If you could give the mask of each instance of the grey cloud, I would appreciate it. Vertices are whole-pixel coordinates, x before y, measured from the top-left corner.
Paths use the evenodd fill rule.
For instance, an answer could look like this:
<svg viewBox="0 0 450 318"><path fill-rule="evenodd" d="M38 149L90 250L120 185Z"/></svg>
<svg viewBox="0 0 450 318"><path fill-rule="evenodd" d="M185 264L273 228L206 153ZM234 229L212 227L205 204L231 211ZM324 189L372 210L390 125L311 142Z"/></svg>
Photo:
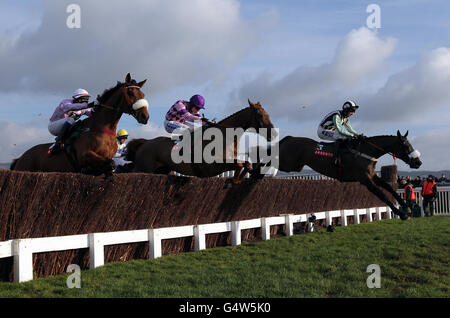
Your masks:
<svg viewBox="0 0 450 318"><path fill-rule="evenodd" d="M390 77L384 86L377 91L376 95L365 97L365 111L360 113L366 118L370 118L373 121L406 121L422 117L431 111L447 106L450 102L450 48L445 48L436 49L426 54L414 65Z"/></svg>
<svg viewBox="0 0 450 318"><path fill-rule="evenodd" d="M277 80L273 75L266 73L262 74L255 79L243 84L239 90L232 93L231 98L240 103L248 98L260 101L274 118L283 117L297 120L302 122L313 119L320 120L324 113L331 111L330 107L336 107L336 102L340 105L348 98L353 96L346 96L346 91L353 90L362 79L374 72L379 68L387 57L391 55L396 45L396 40L392 38L382 39L373 31L363 27L357 30L353 30L341 41L331 62L315 67L300 66L287 75Z"/></svg>
<svg viewBox="0 0 450 318"><path fill-rule="evenodd" d="M81 29L69 29L66 25L67 14L66 9L72 1L48 1L43 1L43 13L41 25L31 33L22 33L17 40L12 39L0 48L2 76L0 80L0 90L7 92L25 89L27 90L65 93L79 87L100 91L115 84L115 80L122 80L129 71L138 81L148 77L152 92L157 92L180 85L203 83L218 73L227 71L234 67L258 40L258 35L247 22L240 17L239 4L236 0L218 0L214 1L198 0L187 1L181 0L164 1L148 0L121 1L117 0L99 1L80 0L76 2L81 8Z"/></svg>

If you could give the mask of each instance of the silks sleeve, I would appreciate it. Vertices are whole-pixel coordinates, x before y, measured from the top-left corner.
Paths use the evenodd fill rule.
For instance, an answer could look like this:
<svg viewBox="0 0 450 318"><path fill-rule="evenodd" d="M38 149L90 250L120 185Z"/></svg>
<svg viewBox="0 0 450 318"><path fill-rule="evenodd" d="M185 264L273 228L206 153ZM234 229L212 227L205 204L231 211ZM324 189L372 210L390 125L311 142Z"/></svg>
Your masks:
<svg viewBox="0 0 450 318"><path fill-rule="evenodd" d="M343 128L342 121L339 115L335 114L337 115L333 116L333 122L337 132L343 136L346 137L352 137L354 136L350 134Z"/></svg>

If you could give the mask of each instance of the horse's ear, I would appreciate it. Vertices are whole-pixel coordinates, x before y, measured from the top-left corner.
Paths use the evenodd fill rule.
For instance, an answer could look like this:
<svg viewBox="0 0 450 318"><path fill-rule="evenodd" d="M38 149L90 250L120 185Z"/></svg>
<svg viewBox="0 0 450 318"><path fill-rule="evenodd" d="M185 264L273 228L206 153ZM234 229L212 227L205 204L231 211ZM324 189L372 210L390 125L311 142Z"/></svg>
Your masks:
<svg viewBox="0 0 450 318"><path fill-rule="evenodd" d="M409 132L408 130L404 136L404 138L406 138Z"/></svg>
<svg viewBox="0 0 450 318"><path fill-rule="evenodd" d="M138 83L137 86L139 86L141 89L145 83L146 83L147 79L145 79L145 80Z"/></svg>
<svg viewBox="0 0 450 318"><path fill-rule="evenodd" d="M400 139L402 137L400 132L398 129L397 134L397 135Z"/></svg>
<svg viewBox="0 0 450 318"><path fill-rule="evenodd" d="M251 99L248 99L248 104L249 102L250 107L255 107L255 104L254 103L249 100Z"/></svg>
<svg viewBox="0 0 450 318"><path fill-rule="evenodd" d="M130 83L131 81L131 76L129 72L126 76L125 81L125 83Z"/></svg>

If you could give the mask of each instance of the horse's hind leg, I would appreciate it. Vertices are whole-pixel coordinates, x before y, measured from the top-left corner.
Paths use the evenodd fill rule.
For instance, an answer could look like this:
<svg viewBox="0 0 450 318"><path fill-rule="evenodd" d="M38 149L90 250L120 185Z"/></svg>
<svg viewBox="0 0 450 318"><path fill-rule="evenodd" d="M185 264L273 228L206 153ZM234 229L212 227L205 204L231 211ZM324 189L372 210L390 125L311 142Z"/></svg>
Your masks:
<svg viewBox="0 0 450 318"><path fill-rule="evenodd" d="M394 213L394 214L399 215L402 220L404 220L408 219L408 214L397 209L395 206L383 192L372 180L369 179L365 181L361 181L361 183L365 185L369 191L373 193L375 195L382 201L390 207Z"/></svg>

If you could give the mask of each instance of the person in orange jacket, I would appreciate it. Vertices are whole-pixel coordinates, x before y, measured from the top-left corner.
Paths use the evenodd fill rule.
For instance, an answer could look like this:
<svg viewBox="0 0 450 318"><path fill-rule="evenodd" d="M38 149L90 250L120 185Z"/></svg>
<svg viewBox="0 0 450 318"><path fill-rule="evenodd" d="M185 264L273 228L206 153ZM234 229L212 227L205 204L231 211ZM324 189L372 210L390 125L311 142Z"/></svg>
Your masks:
<svg viewBox="0 0 450 318"><path fill-rule="evenodd" d="M407 180L402 180L401 184L404 188L404 199L408 207L412 210L416 202L416 195L413 187L411 182Z"/></svg>
<svg viewBox="0 0 450 318"><path fill-rule="evenodd" d="M423 209L425 213L425 216L433 216L434 212L434 208L433 204L436 199L437 195L437 190L436 183L433 176L429 175L427 179L424 183L422 189L421 194L423 198Z"/></svg>

